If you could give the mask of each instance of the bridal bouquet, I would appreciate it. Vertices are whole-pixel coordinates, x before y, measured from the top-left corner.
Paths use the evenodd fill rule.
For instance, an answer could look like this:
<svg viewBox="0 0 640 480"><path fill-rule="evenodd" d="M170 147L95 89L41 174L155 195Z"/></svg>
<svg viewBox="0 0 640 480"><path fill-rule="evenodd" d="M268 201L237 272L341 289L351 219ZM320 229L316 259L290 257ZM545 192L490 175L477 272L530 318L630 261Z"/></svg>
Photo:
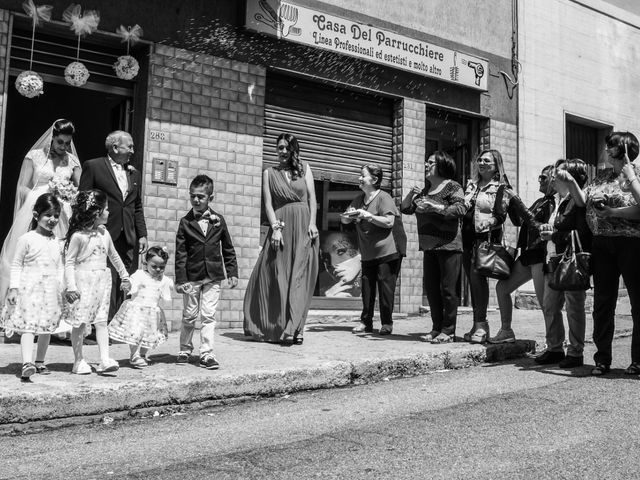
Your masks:
<svg viewBox="0 0 640 480"><path fill-rule="evenodd" d="M49 182L49 186L50 192L54 195L60 200L66 202L72 202L75 198L78 192L77 188L69 179L59 176L54 176Z"/></svg>

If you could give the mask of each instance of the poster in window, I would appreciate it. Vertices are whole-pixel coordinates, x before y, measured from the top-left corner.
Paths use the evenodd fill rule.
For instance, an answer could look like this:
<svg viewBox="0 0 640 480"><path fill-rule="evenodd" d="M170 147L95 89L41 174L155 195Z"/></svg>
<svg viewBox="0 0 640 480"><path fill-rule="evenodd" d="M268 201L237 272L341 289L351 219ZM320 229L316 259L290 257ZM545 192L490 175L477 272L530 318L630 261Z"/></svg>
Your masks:
<svg viewBox="0 0 640 480"><path fill-rule="evenodd" d="M355 232L320 231L320 271L318 281L320 295L328 297L354 298L361 296L361 259L357 244Z"/></svg>

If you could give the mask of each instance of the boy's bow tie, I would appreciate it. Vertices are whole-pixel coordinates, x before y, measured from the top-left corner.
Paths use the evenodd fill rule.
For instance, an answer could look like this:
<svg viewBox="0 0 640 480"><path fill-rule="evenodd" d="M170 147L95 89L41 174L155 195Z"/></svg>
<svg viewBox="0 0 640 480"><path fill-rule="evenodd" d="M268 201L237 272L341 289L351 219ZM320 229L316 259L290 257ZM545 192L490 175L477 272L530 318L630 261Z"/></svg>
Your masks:
<svg viewBox="0 0 640 480"><path fill-rule="evenodd" d="M219 224L219 218L216 214L212 214L210 210L206 210L206 211L201 213L199 212L194 212L195 219L199 221L202 220L206 220L210 223L214 224L214 226L220 225Z"/></svg>

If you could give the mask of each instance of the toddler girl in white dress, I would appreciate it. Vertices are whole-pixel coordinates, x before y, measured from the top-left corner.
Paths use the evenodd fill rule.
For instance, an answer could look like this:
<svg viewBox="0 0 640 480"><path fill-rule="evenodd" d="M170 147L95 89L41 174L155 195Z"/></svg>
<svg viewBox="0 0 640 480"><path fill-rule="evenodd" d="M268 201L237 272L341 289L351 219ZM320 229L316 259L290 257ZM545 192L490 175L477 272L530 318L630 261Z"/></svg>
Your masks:
<svg viewBox="0 0 640 480"><path fill-rule="evenodd" d="M21 374L22 380L27 380L35 373L46 374L51 373L43 363L50 340L50 334L56 330L60 321L62 301L62 274L61 243L55 236L53 232L59 220L62 205L52 194L47 193L38 197L33 207L33 215L31 230L19 237L11 268L9 290L3 312L4 325L7 332L15 332L21 334L21 347L23 364ZM35 364L32 362L34 335L38 335L37 351Z"/></svg>
<svg viewBox="0 0 640 480"><path fill-rule="evenodd" d="M107 323L112 281L110 271L107 265L107 256L114 266L121 280L122 290L126 292L130 289L129 275L115 248L110 235L105 227L109 214L106 195L99 190L79 191L72 212L65 247L65 263L66 299L69 303L63 317L72 327L71 341L75 358L72 373L79 374L91 374L91 368L83 357L83 337L90 325L95 325L97 342L100 352L101 362L95 370L99 374L117 371L119 367L118 362L109 357L109 341Z"/></svg>
<svg viewBox="0 0 640 480"><path fill-rule="evenodd" d="M131 277L131 291L132 299L125 300L109 325L109 334L112 339L129 344L131 352L130 365L135 368L142 368L148 366L147 352L167 340L168 330L164 314L159 305L160 300L170 301L172 297L173 281L164 275L168 254L165 248L154 246L146 250L144 268L135 272Z"/></svg>

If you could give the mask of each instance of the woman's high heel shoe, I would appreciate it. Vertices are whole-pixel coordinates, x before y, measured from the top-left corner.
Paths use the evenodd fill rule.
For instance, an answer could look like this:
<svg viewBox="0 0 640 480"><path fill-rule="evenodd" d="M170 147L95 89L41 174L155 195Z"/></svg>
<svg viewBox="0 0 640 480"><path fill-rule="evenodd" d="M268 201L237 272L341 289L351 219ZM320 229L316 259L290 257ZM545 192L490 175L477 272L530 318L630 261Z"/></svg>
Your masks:
<svg viewBox="0 0 640 480"><path fill-rule="evenodd" d="M296 334L294 334L293 339L292 341L293 345L302 345L304 340L302 335Z"/></svg>

